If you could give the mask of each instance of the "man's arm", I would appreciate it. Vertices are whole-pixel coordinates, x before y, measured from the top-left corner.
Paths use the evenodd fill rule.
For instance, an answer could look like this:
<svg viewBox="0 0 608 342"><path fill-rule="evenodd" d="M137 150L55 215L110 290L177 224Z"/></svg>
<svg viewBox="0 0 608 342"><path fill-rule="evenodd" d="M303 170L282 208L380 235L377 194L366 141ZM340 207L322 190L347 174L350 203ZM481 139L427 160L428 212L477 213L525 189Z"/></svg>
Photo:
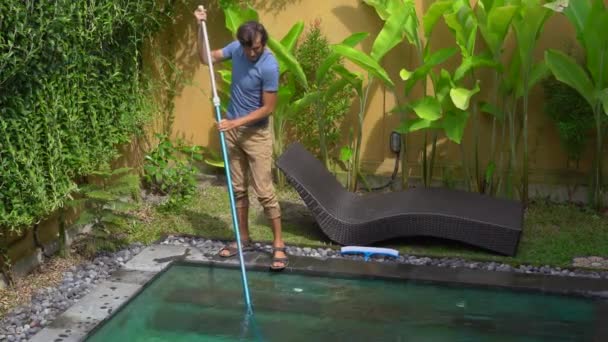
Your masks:
<svg viewBox="0 0 608 342"><path fill-rule="evenodd" d="M196 19L197 29L197 43L199 58L202 64L208 65L209 63L206 52L207 46L206 42L204 38L202 26L202 22L207 20L207 13L203 6L198 6L194 13ZM219 50L214 50L210 52L213 64L214 63L220 62L226 59L221 49Z"/></svg>
<svg viewBox="0 0 608 342"><path fill-rule="evenodd" d="M251 123L255 122L267 117L273 113L275 109L277 100L277 92L268 92L264 91L263 94L263 105L258 109L245 116L238 119L240 121L240 125L247 125Z"/></svg>
<svg viewBox="0 0 608 342"><path fill-rule="evenodd" d="M207 48L205 40L203 34L202 25L199 24L198 31L198 37L197 42L199 58L202 64L209 65L207 58L206 50ZM222 49L211 50L211 56L213 64L226 60L223 54Z"/></svg>
<svg viewBox="0 0 608 342"><path fill-rule="evenodd" d="M255 122L267 117L273 113L275 109L277 100L277 92L273 92L263 91L263 104L261 107L247 115L233 120L221 120L218 124L218 129L222 131L230 130L241 126L248 125Z"/></svg>

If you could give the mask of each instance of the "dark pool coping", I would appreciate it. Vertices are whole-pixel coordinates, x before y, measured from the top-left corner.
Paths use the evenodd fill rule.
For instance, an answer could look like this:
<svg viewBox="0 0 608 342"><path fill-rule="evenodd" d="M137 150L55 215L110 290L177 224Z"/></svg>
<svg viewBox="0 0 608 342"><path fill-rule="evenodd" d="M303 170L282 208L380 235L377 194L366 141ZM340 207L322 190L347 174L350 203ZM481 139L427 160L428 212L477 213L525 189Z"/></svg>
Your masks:
<svg viewBox="0 0 608 342"><path fill-rule="evenodd" d="M320 258L297 256L291 255L289 267L281 272L276 272L276 276L283 274L299 274L348 278L364 278L439 284L450 286L463 286L489 288L501 288L509 290L581 297L595 301L598 309L596 315L598 322L608 322L608 279L600 279L481 270L475 269L411 265L398 263L355 260L336 258ZM238 258L222 258L216 255L211 256L202 254L198 249L191 247L164 245L154 245L145 249L112 275L108 280L100 284L91 292L67 310L48 326L33 337L32 341L83 341L93 332L143 290L172 265L178 264L230 268L239 268ZM248 270L269 271L270 253L256 251L244 253L245 265ZM608 341L608 324L597 324L596 341Z"/></svg>

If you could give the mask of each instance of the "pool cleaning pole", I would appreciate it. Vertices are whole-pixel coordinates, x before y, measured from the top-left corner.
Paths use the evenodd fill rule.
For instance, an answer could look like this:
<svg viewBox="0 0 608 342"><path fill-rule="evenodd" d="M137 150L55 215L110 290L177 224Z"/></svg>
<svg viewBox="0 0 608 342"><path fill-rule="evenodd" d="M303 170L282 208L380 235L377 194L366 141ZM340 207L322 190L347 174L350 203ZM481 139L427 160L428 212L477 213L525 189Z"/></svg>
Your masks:
<svg viewBox="0 0 608 342"><path fill-rule="evenodd" d="M224 132L220 130L220 137L225 170L231 208L232 218L237 244L240 263L242 283L243 287L245 300L247 306L248 314L253 312L248 286L240 236L239 227L234 196L230 171L229 158L225 140ZM202 27L206 48L205 52L207 57L213 94L213 103L215 107L216 117L217 122L221 122L222 116L221 118L220 100L217 93L213 67L213 61L211 56L208 35L205 21L201 21L200 24ZM198 7L204 10L204 9L202 5Z"/></svg>

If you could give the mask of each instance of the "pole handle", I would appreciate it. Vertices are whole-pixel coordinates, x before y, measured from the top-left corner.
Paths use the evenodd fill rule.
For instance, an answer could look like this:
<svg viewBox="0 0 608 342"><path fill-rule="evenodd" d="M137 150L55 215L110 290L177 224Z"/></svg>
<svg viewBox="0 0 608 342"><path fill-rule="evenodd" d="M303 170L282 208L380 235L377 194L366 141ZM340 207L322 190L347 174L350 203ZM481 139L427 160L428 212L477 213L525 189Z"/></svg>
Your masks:
<svg viewBox="0 0 608 342"><path fill-rule="evenodd" d="M205 54L206 54L209 68L209 74L211 82L212 87L213 101L214 106L220 106L220 100L218 96L215 77L214 71L213 60L212 60L206 23L203 19L199 24L200 28L203 32L203 37L205 44L206 49ZM200 4L198 8L204 10L204 7Z"/></svg>

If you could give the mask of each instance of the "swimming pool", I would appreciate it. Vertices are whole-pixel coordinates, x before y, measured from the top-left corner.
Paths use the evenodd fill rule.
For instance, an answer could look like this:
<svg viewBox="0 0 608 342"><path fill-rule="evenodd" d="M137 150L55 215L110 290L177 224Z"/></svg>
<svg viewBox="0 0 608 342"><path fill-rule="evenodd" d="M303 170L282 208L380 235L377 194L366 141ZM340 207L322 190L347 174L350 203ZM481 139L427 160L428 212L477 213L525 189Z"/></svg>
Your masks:
<svg viewBox="0 0 608 342"><path fill-rule="evenodd" d="M403 278L396 276L391 279L378 279L376 267L384 267L372 264L350 263L351 267L358 267L360 276L347 276L337 271L341 265L334 265L333 271L312 271L321 269L320 264L300 268L300 272L270 273L264 270L251 269L248 274L251 295L255 313L252 318L245 317L239 269L232 265L179 263L174 263L161 273L120 309L89 334L87 341L227 341L250 340L279 341L313 341L336 340L365 341L557 341L565 340L584 341L601 340L607 335L600 322L607 317L605 301L582 297L551 294L539 291L516 291L503 287L477 286L429 281L433 276Z"/></svg>

